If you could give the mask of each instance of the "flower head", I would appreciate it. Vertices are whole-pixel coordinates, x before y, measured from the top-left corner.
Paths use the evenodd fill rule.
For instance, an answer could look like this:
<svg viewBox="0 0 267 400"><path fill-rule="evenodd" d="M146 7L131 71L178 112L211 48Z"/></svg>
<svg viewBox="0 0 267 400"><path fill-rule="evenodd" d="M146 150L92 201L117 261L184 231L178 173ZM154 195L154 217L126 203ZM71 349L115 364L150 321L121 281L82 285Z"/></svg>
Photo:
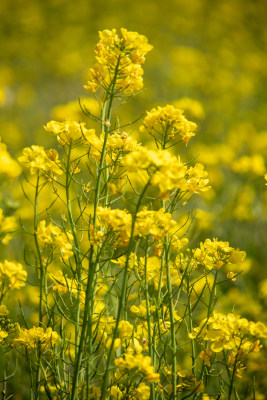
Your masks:
<svg viewBox="0 0 267 400"><path fill-rule="evenodd" d="M94 93L101 87L107 88L115 80L115 89L124 94L132 94L142 89L143 85L143 70L141 66L145 61L145 57L148 52L152 50L153 46L149 45L146 37L135 32L131 32L121 27L121 31L117 33L116 29L99 31L100 40L95 49L95 54L97 62L90 70L91 78L84 87Z"/></svg>
<svg viewBox="0 0 267 400"><path fill-rule="evenodd" d="M51 150L45 151L42 146L37 146L33 145L30 147L24 148L23 155L17 160L31 170L29 172L33 175L39 171L43 172L45 176L50 177L56 174L62 174L62 171L60 167L60 163L59 159L58 154L55 150Z"/></svg>
<svg viewBox="0 0 267 400"><path fill-rule="evenodd" d="M191 137L195 136L195 132L198 126L193 122L187 120L183 114L183 110L177 109L170 105L166 105L164 108L159 106L147 112L147 114L140 129L141 133L146 130L161 143L165 147L168 142L172 140L177 138L177 134L181 139L187 145Z"/></svg>

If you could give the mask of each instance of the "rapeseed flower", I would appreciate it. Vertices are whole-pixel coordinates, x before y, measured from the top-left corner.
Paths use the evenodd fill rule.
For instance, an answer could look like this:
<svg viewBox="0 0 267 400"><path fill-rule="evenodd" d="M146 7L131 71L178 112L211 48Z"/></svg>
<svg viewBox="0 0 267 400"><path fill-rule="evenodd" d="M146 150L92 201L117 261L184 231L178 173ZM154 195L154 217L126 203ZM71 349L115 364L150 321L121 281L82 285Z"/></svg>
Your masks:
<svg viewBox="0 0 267 400"><path fill-rule="evenodd" d="M120 371L124 373L135 369L137 374L141 374L147 382L159 382L159 378L160 378L159 374L154 372L154 368L151 364L151 357L140 354L135 354L131 351L127 351L123 357L117 358L114 362Z"/></svg>
<svg viewBox="0 0 267 400"><path fill-rule="evenodd" d="M164 108L159 106L149 111L147 111L147 115L143 121L143 126L142 124L139 131L143 132L147 130L149 134L153 136L164 148L167 143L174 139L178 140L177 139L177 135L179 135L179 138L187 145L191 137L195 136L195 132L198 126L193 122L187 120L183 114L183 110L174 108L174 106L170 105L166 105Z"/></svg>
<svg viewBox="0 0 267 400"><path fill-rule="evenodd" d="M20 175L21 171L21 167L19 165L10 155L5 144L1 142L1 136L0 138L0 177L5 179L8 178L12 179L15 178Z"/></svg>
<svg viewBox="0 0 267 400"><path fill-rule="evenodd" d="M60 250L62 257L64 261L68 260L73 254L72 247L73 236L69 232L67 233L62 232L59 227L51 223L47 226L45 220L41 220L36 231L38 239L43 246L47 245L51 245L56 249Z"/></svg>
<svg viewBox="0 0 267 400"><path fill-rule="evenodd" d="M230 264L241 264L244 260L247 254L244 252L229 246L229 242L218 241L217 239L209 240L211 239L206 239L204 243L200 242L200 248L194 249L194 257L199 263L203 264L206 268L210 270L213 268L218 269L228 262Z"/></svg>
<svg viewBox="0 0 267 400"><path fill-rule="evenodd" d="M55 345L59 338L58 334L50 328L45 329L41 327L32 327L34 328L28 329L21 328L17 337L14 339L13 344L16 347L21 347L25 346L27 349L32 350L37 348L39 343L43 349L51 345Z"/></svg>
<svg viewBox="0 0 267 400"><path fill-rule="evenodd" d="M60 167L60 163L58 154L56 150L51 150L45 151L42 146L37 146L33 145L30 147L24 148L23 155L19 157L18 161L26 166L30 171L31 175L35 174L39 171L43 172L46 177L52 177L56 174L62 174L62 170Z"/></svg>
<svg viewBox="0 0 267 400"><path fill-rule="evenodd" d="M149 45L146 37L135 32L131 32L121 27L119 34L116 29L99 31L100 40L96 47L95 52L97 63L90 70L91 78L84 87L94 93L101 87L107 89L110 85L114 84L116 91L126 94L132 94L142 89L143 85L143 70L141 66L145 61L145 57L148 52L152 50L153 46Z"/></svg>
<svg viewBox="0 0 267 400"><path fill-rule="evenodd" d="M27 278L27 273L23 268L22 264L15 262L6 260L2 263L0 263L0 280L2 284L2 285L6 286L10 289L18 289L24 286Z"/></svg>

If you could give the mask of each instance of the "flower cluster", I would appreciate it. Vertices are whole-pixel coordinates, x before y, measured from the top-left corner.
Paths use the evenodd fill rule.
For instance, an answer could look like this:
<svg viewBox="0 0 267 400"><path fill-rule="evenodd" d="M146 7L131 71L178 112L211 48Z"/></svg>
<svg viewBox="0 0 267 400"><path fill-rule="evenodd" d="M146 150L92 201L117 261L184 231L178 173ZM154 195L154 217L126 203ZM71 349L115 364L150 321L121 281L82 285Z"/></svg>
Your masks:
<svg viewBox="0 0 267 400"><path fill-rule="evenodd" d="M13 323L13 322L9 316L9 312L6 307L5 305L1 305L0 308L0 343L3 342L9 335L9 339L11 339L13 335L17 335L19 328L19 324L17 323Z"/></svg>
<svg viewBox="0 0 267 400"><path fill-rule="evenodd" d="M158 150L156 151L150 150L144 147L140 147L137 151L134 151L125 156L124 161L124 165L128 172L138 172L142 171L148 173L150 177L150 184L159 188L161 198L168 198L170 192L176 189L186 192L198 193L202 191L206 191L210 189L208 185L209 181L207 177L207 173L202 164L197 164L193 167L188 168L185 164L181 162L179 156L178 158L172 155L166 150Z"/></svg>
<svg viewBox="0 0 267 400"><path fill-rule="evenodd" d="M11 238L11 233L13 233L17 227L17 223L15 217L13 216L5 216L2 209L0 209L0 238L2 243L6 245L8 244Z"/></svg>
<svg viewBox="0 0 267 400"><path fill-rule="evenodd" d="M60 250L62 257L64 261L68 260L73 254L71 242L73 241L73 236L69 233L65 233L60 230L60 228L51 223L46 226L46 220L41 220L38 226L37 235L38 239L42 245L50 245L55 248Z"/></svg>
<svg viewBox="0 0 267 400"><path fill-rule="evenodd" d="M54 173L59 175L63 173L60 167L60 163L58 154L56 150L52 149L46 151L42 146L37 146L33 145L30 147L24 148L23 155L19 157L18 161L23 164L29 169L31 174L34 175L39 171L43 172L45 176L49 177L53 177Z"/></svg>
<svg viewBox="0 0 267 400"><path fill-rule="evenodd" d="M16 178L21 173L21 169L19 165L10 155L5 144L1 142L1 136L0 139L0 177L7 178Z"/></svg>
<svg viewBox="0 0 267 400"><path fill-rule="evenodd" d="M213 268L220 269L225 263L236 264L241 264L244 260L246 256L246 252L230 247L228 242L219 241L216 239L211 240L207 238L204 243L200 243L200 248L195 249L194 253L194 257L199 263L203 264L206 268L210 270Z"/></svg>
<svg viewBox="0 0 267 400"><path fill-rule="evenodd" d="M120 244L125 246L128 244L131 233L132 219L132 215L125 210L117 209L112 209L109 207L105 208L101 207L97 207L98 224L105 227L107 232L111 230L118 234L119 238Z"/></svg>
<svg viewBox="0 0 267 400"><path fill-rule="evenodd" d="M145 55L154 48L149 44L146 37L135 32L131 32L121 27L119 34L116 29L99 31L100 40L96 47L95 52L97 62L94 67L90 69L91 75L91 80L86 83L85 88L94 93L101 87L106 88L114 84L117 91L126 94L131 94L142 89L143 85L143 70L141 66L145 61Z"/></svg>
<svg viewBox="0 0 267 400"><path fill-rule="evenodd" d="M59 143L62 147L68 146L72 143L82 139L86 137L86 135L94 134L95 133L94 129L89 130L85 127L85 123L79 123L69 120L67 120L64 122L51 121L44 126L45 130L52 133L56 136Z"/></svg>
<svg viewBox="0 0 267 400"><path fill-rule="evenodd" d="M168 233L171 234L171 241L177 245L177 240L182 245L187 243L187 239L180 241L175 234L179 228L178 224L172 219L172 214L165 212L163 208L157 211L149 210L145 208L136 214L133 235L141 237L145 236L152 235L153 239L157 240L166 236ZM99 226L104 226L107 233L111 230L118 234L120 245L125 246L128 244L131 235L132 227L132 215L126 210L98 207L97 210L98 222Z"/></svg>
<svg viewBox="0 0 267 400"><path fill-rule="evenodd" d="M14 339L13 343L15 347L19 347L24 346L29 350L37 348L40 344L44 348L55 345L59 337L58 333L54 331L53 332L52 328L48 328L45 330L41 327L34 327L30 329L23 329L25 328L20 329L18 336Z"/></svg>
<svg viewBox="0 0 267 400"><path fill-rule="evenodd" d="M198 338L197 339L211 342L211 350L214 352L220 352L224 350L240 349L240 346L252 347L247 345L247 342L251 336L258 338L267 338L267 327L261 322L257 322L257 323L249 321L245 318L240 318L240 316L233 313L226 315L214 311L211 317L202 321L198 327L194 328L193 332L188 335L192 339ZM244 340L245 336L247 340Z"/></svg>
<svg viewBox="0 0 267 400"><path fill-rule="evenodd" d="M159 374L154 372L154 368L151 364L151 357L147 356L143 356L143 354L135 354L131 351L129 351L124 354L124 356L117 359L114 362L121 372L126 372L131 370L135 370L144 377L147 382L159 382Z"/></svg>
<svg viewBox="0 0 267 400"><path fill-rule="evenodd" d="M2 284L7 286L10 289L18 289L24 286L27 278L27 272L25 271L20 263L8 261L6 260L2 263L0 263L0 280Z"/></svg>
<svg viewBox="0 0 267 400"><path fill-rule="evenodd" d="M0 345L8 335L8 330L6 322L8 317L9 312L8 311L4 305L0 305Z"/></svg>
<svg viewBox="0 0 267 400"><path fill-rule="evenodd" d="M187 144L191 137L195 136L195 132L198 126L193 122L187 120L183 114L183 110L177 109L171 105L167 105L164 107L159 106L149 111L147 111L147 115L143 121L143 125L139 128L142 133L146 129L150 135L152 135L164 148L168 142L173 139L176 139L178 134L181 138L181 140Z"/></svg>
<svg viewBox="0 0 267 400"><path fill-rule="evenodd" d="M137 141L132 138L125 132L116 131L110 135L109 136L107 140L107 146L106 144L107 153L111 159L117 162L118 161L124 156L127 154L137 150L139 147ZM103 140L103 136L101 136L100 139Z"/></svg>

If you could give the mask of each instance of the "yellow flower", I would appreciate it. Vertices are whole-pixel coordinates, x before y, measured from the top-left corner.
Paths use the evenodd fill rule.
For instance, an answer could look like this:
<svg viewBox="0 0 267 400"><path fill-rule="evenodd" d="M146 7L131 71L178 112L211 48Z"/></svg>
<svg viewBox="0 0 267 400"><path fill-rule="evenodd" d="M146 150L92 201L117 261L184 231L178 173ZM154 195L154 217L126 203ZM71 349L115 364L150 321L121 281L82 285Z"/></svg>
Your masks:
<svg viewBox="0 0 267 400"><path fill-rule="evenodd" d="M6 245L8 244L11 239L11 233L12 233L16 230L17 226L16 218L13 216L5 217L2 209L0 209L0 232L1 242Z"/></svg>
<svg viewBox="0 0 267 400"><path fill-rule="evenodd" d="M29 171L33 176L38 171L44 172L45 176L51 177L54 174L62 174L62 171L60 167L60 162L58 158L58 154L55 150L51 150L45 151L42 146L37 146L33 145L30 147L24 148L23 155L17 160L31 170Z"/></svg>
<svg viewBox="0 0 267 400"><path fill-rule="evenodd" d="M227 279L234 281L236 281L236 277L235 279L236 274L232 272L228 272L227 275Z"/></svg>
<svg viewBox="0 0 267 400"><path fill-rule="evenodd" d="M121 372L126 372L135 369L137 373L143 375L147 382L159 382L159 374L154 372L154 368L151 364L151 357L147 356L143 356L143 354L135 354L131 351L127 351L124 356L117 359L114 362Z"/></svg>
<svg viewBox="0 0 267 400"><path fill-rule="evenodd" d="M207 173L202 164L197 164L193 167L188 168L185 164L181 162L180 158L172 155L166 150L149 150L144 147L140 147L140 148L127 154L124 158L123 164L128 172L135 172L146 171L150 177L150 184L159 188L160 192L159 196L163 199L168 198L170 192L175 189L180 189L180 191L198 193L202 191L206 191L210 189L208 185Z"/></svg>
<svg viewBox="0 0 267 400"><path fill-rule="evenodd" d="M140 64L144 63L146 54L154 48L149 44L146 37L135 32L129 32L122 27L119 34L116 29L100 31L99 34L100 40L96 47L95 52L97 63L90 70L91 78L84 87L94 93L101 87L107 88L113 82L116 72L115 89L124 94L132 94L142 89L143 85L143 70Z"/></svg>
<svg viewBox="0 0 267 400"><path fill-rule="evenodd" d="M10 178L12 179L17 177L21 172L21 168L17 162L13 159L12 158L8 152L5 144L1 142L1 136L0 139L0 176L4 178Z"/></svg>
<svg viewBox="0 0 267 400"><path fill-rule="evenodd" d="M218 269L228 262L234 264L239 264L243 262L246 256L246 252L235 249L229 246L229 242L223 242L216 239L211 240L207 238L204 243L200 243L200 248L194 249L194 258L200 263L210 270L214 268Z"/></svg>
<svg viewBox="0 0 267 400"><path fill-rule="evenodd" d="M187 145L191 137L195 136L195 132L197 128L196 124L192 122L187 120L183 114L183 110L176 109L171 105L167 105L164 107L159 106L147 112L147 114L140 129L141 133L146 129L150 135L151 135L165 147L168 142L172 140L177 138L178 134L183 142L184 141Z"/></svg>
<svg viewBox="0 0 267 400"><path fill-rule="evenodd" d="M251 335L262 338L267 338L267 329L266 325L261 322L255 322L257 323L251 322L249 327Z"/></svg>
<svg viewBox="0 0 267 400"><path fill-rule="evenodd" d="M6 331L2 330L1 326L0 329L0 343L2 343L4 339L8 336L8 333Z"/></svg>
<svg viewBox="0 0 267 400"><path fill-rule="evenodd" d="M24 286L27 278L27 272L23 270L22 264L5 260L3 263L0 263L0 280L5 286L5 284L11 289L18 289Z"/></svg>
<svg viewBox="0 0 267 400"><path fill-rule="evenodd" d="M112 399L118 400L123 399L124 395L124 393L120 390L118 386L111 386L110 391L111 400Z"/></svg>
<svg viewBox="0 0 267 400"><path fill-rule="evenodd" d="M56 226L51 223L46 227L46 220L41 220L38 226L37 232L38 239L42 245L51 245L60 250L62 257L64 261L68 260L73 254L72 247L73 236L69 233L65 233L61 231L59 227Z"/></svg>
<svg viewBox="0 0 267 400"><path fill-rule="evenodd" d="M45 330L41 327L34 327L28 330L28 329L21 328L18 335L14 340L13 343L15 347L19 347L24 346L30 350L36 348L40 344L44 349L50 345L55 345L59 338L59 336L56 331L52 331L52 328L48 328Z"/></svg>
<svg viewBox="0 0 267 400"><path fill-rule="evenodd" d="M112 209L109 207L105 208L101 207L97 207L98 224L105 227L107 231L111 229L119 235L119 243L123 246L128 244L131 232L132 220L132 215L125 210L116 209Z"/></svg>
<svg viewBox="0 0 267 400"><path fill-rule="evenodd" d="M6 318L8 317L9 311L7 310L5 305L0 305L0 345L8 335L8 331L7 333L8 328L6 325ZM3 328L4 326L4 330Z"/></svg>
<svg viewBox="0 0 267 400"><path fill-rule="evenodd" d="M44 128L45 130L54 134L55 134L59 143L62 147L68 146L70 144L83 138L87 130L85 126L85 123L78 123L74 121L68 120L64 122L50 121Z"/></svg>
<svg viewBox="0 0 267 400"><path fill-rule="evenodd" d="M133 325L131 324L127 321L121 320L119 323L118 327L119 335L120 339L124 340L125 339L130 339L132 336L133 329Z"/></svg>
<svg viewBox="0 0 267 400"><path fill-rule="evenodd" d="M145 384L144 382L141 382L137 388L133 391L133 398L141 400L149 400L150 398L150 387Z"/></svg>
<svg viewBox="0 0 267 400"><path fill-rule="evenodd" d="M146 300L142 300L140 304L137 306L133 305L132 307L131 305L130 311L134 314L143 317L147 318L147 305ZM155 306L151 306L150 308L150 312L152 313L155 312L156 308Z"/></svg>
<svg viewBox="0 0 267 400"><path fill-rule="evenodd" d="M223 349L229 350L242 349L245 351L254 351L253 349L258 347L252 346L249 341L250 335L261 338L267 338L267 327L261 322L255 323L232 313L225 315L214 311L212 316L208 319L203 320L198 327L194 328L193 332L188 335L192 339L196 338L211 342L211 350L216 353L225 350ZM249 339L244 341L244 337Z"/></svg>
<svg viewBox="0 0 267 400"><path fill-rule="evenodd" d="M151 211L144 208L142 211L138 212L136 217L135 231L135 235L143 236L152 235L156 239L166 236L169 232L173 233L177 228L178 230L176 222L172 219L172 215L170 213L166 213L163 208L157 211Z"/></svg>

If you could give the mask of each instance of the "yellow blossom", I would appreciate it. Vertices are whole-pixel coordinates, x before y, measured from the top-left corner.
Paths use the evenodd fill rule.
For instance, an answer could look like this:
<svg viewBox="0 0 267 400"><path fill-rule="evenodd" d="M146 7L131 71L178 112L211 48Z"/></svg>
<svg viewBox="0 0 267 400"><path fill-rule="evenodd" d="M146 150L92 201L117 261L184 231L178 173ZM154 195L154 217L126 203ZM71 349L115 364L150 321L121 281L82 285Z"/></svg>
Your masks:
<svg viewBox="0 0 267 400"><path fill-rule="evenodd" d="M87 130L85 127L85 123L78 123L74 121L68 120L64 122L51 121L43 128L47 131L52 133L56 136L59 143L62 147L68 146L69 144L81 139L86 132Z"/></svg>
<svg viewBox="0 0 267 400"><path fill-rule="evenodd" d="M195 132L197 128L196 124L192 122L187 120L183 114L183 110L176 109L171 105L167 105L164 107L159 106L147 112L147 114L140 129L142 133L146 128L146 131L158 140L164 148L168 142L173 139L176 139L177 135L187 144L191 137L195 136Z"/></svg>
<svg viewBox="0 0 267 400"><path fill-rule="evenodd" d="M68 260L73 254L71 241L72 242L74 237L69 233L65 233L60 230L60 228L51 223L46 227L46 220L41 220L38 226L37 232L38 239L42 245L51 245L60 250L62 257L64 261Z"/></svg>
<svg viewBox="0 0 267 400"><path fill-rule="evenodd" d="M34 349L40 344L44 349L50 345L55 345L59 337L56 331L52 331L52 328L48 328L45 330L41 327L34 327L28 330L28 329L21 328L18 335L14 340L13 343L15 347L19 347L24 346L28 348L29 350Z"/></svg>
<svg viewBox="0 0 267 400"><path fill-rule="evenodd" d="M33 145L30 147L24 148L23 155L19 157L18 161L23 164L29 169L31 174L34 175L38 171L44 172L45 176L51 177L54 174L62 174L62 171L60 167L60 162L56 150L51 150L45 151L42 146L37 146Z"/></svg>
<svg viewBox="0 0 267 400"><path fill-rule="evenodd" d="M194 249L194 258L200 263L210 270L214 268L218 269L228 262L235 264L239 264L243 262L246 256L245 252L238 249L237 250L229 246L229 242L223 242L216 239L211 240L207 238L204 243L200 243L200 248Z"/></svg>
<svg viewBox="0 0 267 400"><path fill-rule="evenodd" d="M12 236L10 235L16 230L17 226L16 218L13 216L4 216L3 210L1 208L0 211L0 238L2 243L6 245L8 244L11 239Z"/></svg>
<svg viewBox="0 0 267 400"><path fill-rule="evenodd" d="M0 138L0 177L5 179L6 178L10 178L12 179L17 177L21 173L21 169L19 165L10 155L5 144L1 142L1 136Z"/></svg>
<svg viewBox="0 0 267 400"><path fill-rule="evenodd" d="M224 349L229 350L240 349L247 350L249 349L254 350L249 341L243 341L243 338L251 335L260 338L267 338L267 327L261 322L255 323L232 313L225 315L214 311L212 316L208 319L203 320L198 327L194 328L193 332L188 335L192 339L196 338L211 342L211 350L214 352L220 352Z"/></svg>
<svg viewBox="0 0 267 400"><path fill-rule="evenodd" d="M10 289L18 289L24 286L27 278L27 272L23 269L22 264L15 262L5 260L3 263L0 263L0 281Z"/></svg>
<svg viewBox="0 0 267 400"><path fill-rule="evenodd" d="M125 339L130 339L132 337L133 325L131 324L127 321L121 320L119 323L118 328L120 339L124 340Z"/></svg>
<svg viewBox="0 0 267 400"><path fill-rule="evenodd" d="M120 33L117 33L116 29L100 31L99 34L100 40L96 47L95 52L97 63L90 70L91 78L84 87L94 93L101 87L107 88L115 78L115 89L125 94L132 94L142 89L143 85L143 70L140 64L144 64L145 56L153 47L149 45L146 37L135 32L131 32L121 27Z"/></svg>
<svg viewBox="0 0 267 400"><path fill-rule="evenodd" d="M196 193L209 190L207 174L202 164L196 164L195 166L188 169L186 165L179 160L181 159L172 155L166 150L156 150L158 151L149 150L144 147L140 147L137 151L133 151L125 156L123 163L128 172L135 172L146 171L150 177L150 185L159 187L160 197L164 199L168 198L170 192L175 189Z"/></svg>
<svg viewBox="0 0 267 400"><path fill-rule="evenodd" d="M132 351L124 353L124 356L119 358L114 361L115 365L119 368L119 370L123 372L129 371L135 369L137 373L141 374L147 382L159 382L159 374L154 372L154 368L151 364L151 357L147 356L143 356L143 354L133 354Z"/></svg>

